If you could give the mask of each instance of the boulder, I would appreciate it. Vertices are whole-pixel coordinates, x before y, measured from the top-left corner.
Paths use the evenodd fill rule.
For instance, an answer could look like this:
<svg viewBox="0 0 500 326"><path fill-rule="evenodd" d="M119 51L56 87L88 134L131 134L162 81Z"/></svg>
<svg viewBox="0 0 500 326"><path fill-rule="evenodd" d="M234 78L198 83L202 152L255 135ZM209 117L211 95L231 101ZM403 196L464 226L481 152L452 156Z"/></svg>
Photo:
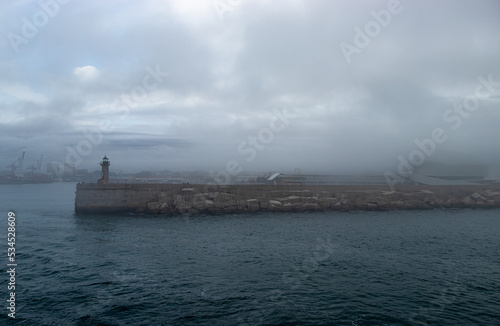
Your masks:
<svg viewBox="0 0 500 326"><path fill-rule="evenodd" d="M274 200L269 200L269 204L272 206L280 206L282 205L280 201Z"/></svg>
<svg viewBox="0 0 500 326"><path fill-rule="evenodd" d="M481 198L481 195L478 193L476 192L471 195L469 196L472 198L477 200L477 199Z"/></svg>

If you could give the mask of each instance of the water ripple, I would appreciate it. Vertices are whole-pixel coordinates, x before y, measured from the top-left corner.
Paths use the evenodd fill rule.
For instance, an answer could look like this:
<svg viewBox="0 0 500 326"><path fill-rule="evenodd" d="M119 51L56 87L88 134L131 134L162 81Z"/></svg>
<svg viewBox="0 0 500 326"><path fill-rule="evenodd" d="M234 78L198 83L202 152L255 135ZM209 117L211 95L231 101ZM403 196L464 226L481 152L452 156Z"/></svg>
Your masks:
<svg viewBox="0 0 500 326"><path fill-rule="evenodd" d="M500 277L499 210L486 210L329 213L240 215L220 217L157 217L137 215L75 215L72 211L74 189L61 183L60 190L29 208L21 192L12 202L17 207L27 207L16 212L20 220L18 280L18 312L16 324L23 325L419 325L500 325ZM0 316L0 323L5 324L6 316ZM6 289L5 278L0 285ZM52 184L51 191L59 189Z"/></svg>

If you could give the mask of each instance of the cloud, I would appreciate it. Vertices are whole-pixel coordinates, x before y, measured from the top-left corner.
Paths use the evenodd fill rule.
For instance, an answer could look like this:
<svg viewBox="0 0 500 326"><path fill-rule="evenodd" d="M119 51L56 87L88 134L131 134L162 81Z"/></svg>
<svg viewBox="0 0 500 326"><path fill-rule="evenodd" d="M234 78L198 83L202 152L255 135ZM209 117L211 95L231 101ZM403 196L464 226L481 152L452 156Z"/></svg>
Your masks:
<svg viewBox="0 0 500 326"><path fill-rule="evenodd" d="M87 65L88 66L78 67L74 68L73 71L74 75L81 80L81 81L86 82L94 80L99 77L100 72L97 68L93 66Z"/></svg>
<svg viewBox="0 0 500 326"><path fill-rule="evenodd" d="M151 167L168 165L172 170L185 168L223 170L228 160L235 159L248 171L286 170L298 167L307 172L321 171L332 173L374 171L379 172L398 164L398 155L407 156L415 147L414 140L429 137L434 128L443 128L449 137L441 148L475 155L479 161L500 162L495 140L499 138L498 90L454 130L442 115L475 91L480 76L492 75L495 82L500 80L498 57L500 46L493 31L500 30L499 3L493 0L432 3L428 1L400 1L403 11L397 15L347 64L339 45L343 42L353 43L356 27L362 28L373 19L372 13L387 9L388 1L326 1L287 0L225 1L232 5L221 20L211 0L69 2L26 43L19 44L23 50L15 54L4 37L0 58L0 110L3 126L0 133L4 150L0 164L10 164L6 157L16 157L26 149L63 162L67 146L77 146L85 137L82 132L88 129L97 132L104 122L110 125L100 144L93 146L92 153L82 158L81 166L90 168L106 153L113 161L113 166L142 166L142 157L149 157ZM275 135L250 163L237 146L268 127L275 109L286 109L294 116L284 130ZM31 18L41 8L33 3L2 4L0 34L22 33L24 17ZM158 68L169 75L160 81L148 77L148 67Z"/></svg>

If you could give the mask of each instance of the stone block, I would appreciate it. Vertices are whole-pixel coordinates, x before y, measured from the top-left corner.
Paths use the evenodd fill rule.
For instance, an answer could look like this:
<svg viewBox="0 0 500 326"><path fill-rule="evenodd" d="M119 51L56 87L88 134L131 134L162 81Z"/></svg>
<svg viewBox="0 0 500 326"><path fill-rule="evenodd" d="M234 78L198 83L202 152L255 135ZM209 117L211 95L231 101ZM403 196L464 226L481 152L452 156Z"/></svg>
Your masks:
<svg viewBox="0 0 500 326"><path fill-rule="evenodd" d="M200 210L201 210L207 207L206 203L204 202L196 202L198 203L194 203L193 206L195 209Z"/></svg>
<svg viewBox="0 0 500 326"><path fill-rule="evenodd" d="M224 202L216 201L215 200L214 205L216 208L223 208L225 207L225 203Z"/></svg>
<svg viewBox="0 0 500 326"><path fill-rule="evenodd" d="M301 199L301 197L297 196L289 196L285 198L287 199L287 201L292 204L299 203L300 203Z"/></svg>
<svg viewBox="0 0 500 326"><path fill-rule="evenodd" d="M193 203L195 203L204 202L206 199L207 198L205 194L195 194L193 197Z"/></svg>
<svg viewBox="0 0 500 326"><path fill-rule="evenodd" d="M465 198L464 196L463 203L463 204L470 205L475 203L475 201L470 197L472 196L466 196Z"/></svg>
<svg viewBox="0 0 500 326"><path fill-rule="evenodd" d="M223 193L219 193L218 199L221 201L225 201L234 200L234 196L235 197L233 194Z"/></svg>
<svg viewBox="0 0 500 326"><path fill-rule="evenodd" d="M280 201L274 200L269 200L269 205L274 206L280 206L282 205Z"/></svg>
<svg viewBox="0 0 500 326"><path fill-rule="evenodd" d="M237 205L237 204L236 200L229 200L221 202L224 204L224 207L236 207Z"/></svg>

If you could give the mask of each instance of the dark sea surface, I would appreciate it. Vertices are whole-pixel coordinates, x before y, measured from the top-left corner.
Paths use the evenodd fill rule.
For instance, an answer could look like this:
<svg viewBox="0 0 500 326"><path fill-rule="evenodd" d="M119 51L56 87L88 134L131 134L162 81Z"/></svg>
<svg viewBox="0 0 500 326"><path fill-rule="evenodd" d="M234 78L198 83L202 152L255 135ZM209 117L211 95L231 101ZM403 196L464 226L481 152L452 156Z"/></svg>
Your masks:
<svg viewBox="0 0 500 326"><path fill-rule="evenodd" d="M500 210L447 210L382 212L270 213L217 216L79 215L74 214L75 183L56 183L36 185L0 185L4 266L7 270L7 212L16 212L16 320L7 317L8 273L1 278L0 291L4 305L0 318L1 325L323 325L500 325Z"/></svg>

